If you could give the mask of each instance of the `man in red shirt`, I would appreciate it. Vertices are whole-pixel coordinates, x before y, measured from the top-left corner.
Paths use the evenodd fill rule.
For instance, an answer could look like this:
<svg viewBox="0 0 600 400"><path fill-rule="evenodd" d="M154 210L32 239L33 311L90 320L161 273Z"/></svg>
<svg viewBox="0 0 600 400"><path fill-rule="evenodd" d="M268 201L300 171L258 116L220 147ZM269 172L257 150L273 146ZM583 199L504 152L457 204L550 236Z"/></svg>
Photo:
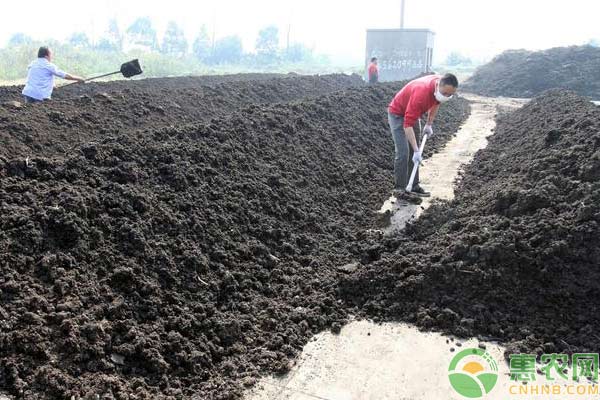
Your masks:
<svg viewBox="0 0 600 400"><path fill-rule="evenodd" d="M428 113L427 122L422 132L429 136L433 135L432 125L440 104L451 99L458 86L458 81L455 75L451 74L442 75L429 75L411 81L407 84L395 95L388 108L388 119L395 147L394 173L395 177L395 195L404 194L414 164L423 161L413 127L422 114ZM413 183L412 193L426 198L430 193L424 190L419 184L418 172Z"/></svg>
<svg viewBox="0 0 600 400"><path fill-rule="evenodd" d="M368 67L368 83L370 84L374 84L378 82L378 78L379 74L378 69L378 61L376 57L372 57L370 63Z"/></svg>

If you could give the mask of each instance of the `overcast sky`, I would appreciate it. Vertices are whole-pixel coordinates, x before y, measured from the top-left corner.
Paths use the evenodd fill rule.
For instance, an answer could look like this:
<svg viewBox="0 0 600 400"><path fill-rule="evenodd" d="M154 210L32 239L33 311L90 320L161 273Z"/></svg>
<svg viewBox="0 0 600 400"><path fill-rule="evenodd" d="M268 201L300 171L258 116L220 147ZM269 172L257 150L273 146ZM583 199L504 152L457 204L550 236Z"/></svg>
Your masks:
<svg viewBox="0 0 600 400"><path fill-rule="evenodd" d="M3 2L0 17L0 45L4 45L12 33L23 32L38 39L49 37L63 39L75 31L84 31L94 39L103 34L110 18L116 18L123 30L137 17L148 16L154 21L160 37L169 20L174 20L182 26L191 40L205 23L212 33L213 27L217 37L238 34L242 37L246 50L252 50L258 30L266 25L273 24L279 26L283 42L289 24L291 41L300 41L314 47L317 52L330 55L333 59L360 63L364 55L365 43L365 28L394 28L400 25L400 0L181 0L97 0L92 2L69 0L53 2L37 0ZM593 38L600 38L600 0L572 0L568 1L548 0L406 0L405 28L429 28L436 32L434 57L438 60L443 59L449 51L458 50L472 57L487 59L505 49L514 48L538 49L584 43Z"/></svg>

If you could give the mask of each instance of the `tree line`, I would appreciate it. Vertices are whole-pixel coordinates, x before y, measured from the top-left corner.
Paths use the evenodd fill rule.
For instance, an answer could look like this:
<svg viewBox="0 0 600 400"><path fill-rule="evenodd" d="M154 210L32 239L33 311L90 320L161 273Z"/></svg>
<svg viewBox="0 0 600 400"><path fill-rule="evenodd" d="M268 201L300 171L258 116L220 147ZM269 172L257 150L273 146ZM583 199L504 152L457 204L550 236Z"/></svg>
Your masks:
<svg viewBox="0 0 600 400"><path fill-rule="evenodd" d="M274 64L284 62L310 62L314 57L312 49L301 43L287 43L283 48L279 46L280 41L279 30L275 25L265 27L259 31L255 46L255 52L244 52L241 37L234 35L228 36L216 39L209 34L206 24L202 26L192 43L188 43L183 29L174 21L169 22L160 42L157 32L150 18L143 17L135 20L125 31L121 31L116 19L110 20L106 32L96 43L92 43L87 34L83 32L75 32L67 38L66 43L76 49L88 49L100 52L126 52L134 50L148 52L153 52L176 58L182 58L190 56L205 64L210 65L244 63L265 64ZM16 47L29 45L35 42L32 38L23 33L16 33L8 40L8 47Z"/></svg>
<svg viewBox="0 0 600 400"><path fill-rule="evenodd" d="M240 36L215 37L214 33L210 33L204 24L193 40L189 41L180 25L173 21L169 22L160 40L158 33L151 19L144 17L137 19L125 29L121 29L116 19L110 20L104 33L93 41L85 32L74 32L65 40L48 39L36 40L24 33L14 33L4 47L0 47L0 83L20 83L26 77L28 65L36 55L39 46L46 45L53 49L56 63L62 68L79 75L88 76L113 71L123 62L137 57L142 61L145 77L151 77L250 72L272 72L283 73L292 72L312 74L316 73L339 72L326 56L316 54L311 48L301 43L287 41L280 47L280 30L275 26L266 26L258 32L253 51L245 51Z"/></svg>

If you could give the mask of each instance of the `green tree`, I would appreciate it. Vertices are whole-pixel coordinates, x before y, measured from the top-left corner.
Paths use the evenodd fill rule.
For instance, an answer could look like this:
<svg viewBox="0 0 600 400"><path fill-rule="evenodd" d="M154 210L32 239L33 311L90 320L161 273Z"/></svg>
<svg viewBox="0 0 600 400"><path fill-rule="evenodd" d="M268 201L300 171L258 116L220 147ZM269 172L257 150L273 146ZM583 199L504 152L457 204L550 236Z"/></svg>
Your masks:
<svg viewBox="0 0 600 400"><path fill-rule="evenodd" d="M311 60L313 55L313 51L305 45L301 43L293 43L284 53L285 60L291 62L295 63L300 62L307 61Z"/></svg>
<svg viewBox="0 0 600 400"><path fill-rule="evenodd" d="M109 21L109 24L107 34L107 38L106 38L113 48L119 51L123 50L123 35L120 30L118 24L117 20L114 18Z"/></svg>
<svg viewBox="0 0 600 400"><path fill-rule="evenodd" d="M162 53L177 56L182 56L186 54L188 46L188 43L183 30L178 25L175 21L170 21L167 26L163 39L161 50Z"/></svg>
<svg viewBox="0 0 600 400"><path fill-rule="evenodd" d="M227 63L235 63L240 61L242 57L243 53L243 48L241 40L238 36L230 36L219 39L215 44L213 54L211 57L211 61L216 64Z"/></svg>
<svg viewBox="0 0 600 400"><path fill-rule="evenodd" d="M193 53L196 58L204 62L209 60L212 51L212 47L211 42L206 25L202 25L201 29L193 43L192 50Z"/></svg>
<svg viewBox="0 0 600 400"><path fill-rule="evenodd" d="M255 47L256 49L257 55L269 61L273 60L277 56L279 41L279 32L277 26L269 26L259 31L259 32Z"/></svg>
<svg viewBox="0 0 600 400"><path fill-rule="evenodd" d="M33 40L31 37L23 33L15 33L9 38L8 42L8 46L11 47L32 44Z"/></svg>
<svg viewBox="0 0 600 400"><path fill-rule="evenodd" d="M74 33L69 37L67 41L71 46L81 48L86 48L90 46L90 43L87 35L83 32L77 32L75 33Z"/></svg>
<svg viewBox="0 0 600 400"><path fill-rule="evenodd" d="M94 46L94 49L105 52L114 52L119 50L108 38L104 37L98 41L98 42L96 46Z"/></svg>
<svg viewBox="0 0 600 400"><path fill-rule="evenodd" d="M470 65L473 63L471 59L465 56L458 52L451 52L447 57L446 62L445 64L449 66Z"/></svg>
<svg viewBox="0 0 600 400"><path fill-rule="evenodd" d="M150 18L146 17L136 19L127 30L127 37L128 43L132 46L145 48L151 50L156 50L158 46L157 35Z"/></svg>

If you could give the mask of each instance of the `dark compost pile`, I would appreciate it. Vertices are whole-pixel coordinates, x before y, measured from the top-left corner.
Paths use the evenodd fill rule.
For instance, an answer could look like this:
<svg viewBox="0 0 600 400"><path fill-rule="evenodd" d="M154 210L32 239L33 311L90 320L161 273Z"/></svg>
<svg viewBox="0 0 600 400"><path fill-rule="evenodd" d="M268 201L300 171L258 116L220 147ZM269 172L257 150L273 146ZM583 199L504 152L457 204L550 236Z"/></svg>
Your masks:
<svg viewBox="0 0 600 400"><path fill-rule="evenodd" d="M546 90L554 88L569 89L581 95L590 97L596 100L600 100L600 48L589 46L571 46L554 48L542 51L533 52L525 50L509 50L497 56L488 63L478 68L462 87L466 90L486 96L500 96L526 98L534 97Z"/></svg>
<svg viewBox="0 0 600 400"><path fill-rule="evenodd" d="M200 89L129 87L89 94L21 108L0 107L0 136L2 140L0 185L0 392L27 399L60 399L95 393L106 399L200 398L205 399L234 399L261 374L288 370L290 362L312 335L324 329L338 330L348 316L336 293L340 266L357 259L370 262L379 250L359 245L366 229L371 227L374 212L392 189L392 143L384 110L400 84L350 88L346 78L286 78L282 81L230 82ZM439 110L437 147L446 141L468 114L469 104L458 98ZM323 94L318 97L319 80L330 81Z"/></svg>

